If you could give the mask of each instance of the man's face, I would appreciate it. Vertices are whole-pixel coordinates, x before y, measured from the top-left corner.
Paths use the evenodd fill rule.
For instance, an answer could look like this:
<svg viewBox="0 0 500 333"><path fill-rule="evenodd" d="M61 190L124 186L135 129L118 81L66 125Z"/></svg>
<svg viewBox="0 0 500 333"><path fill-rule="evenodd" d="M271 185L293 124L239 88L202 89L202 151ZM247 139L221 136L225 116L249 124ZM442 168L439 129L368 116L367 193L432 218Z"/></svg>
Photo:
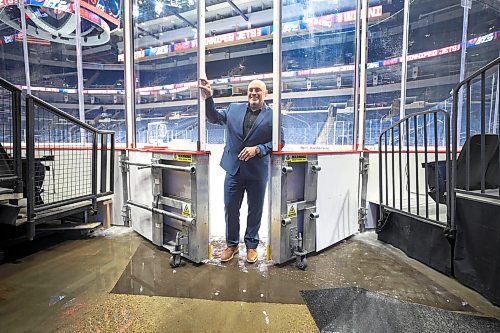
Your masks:
<svg viewBox="0 0 500 333"><path fill-rule="evenodd" d="M262 81L256 80L254 80L249 84L247 93L248 97L249 106L252 111L254 111L258 110L262 108L264 103L264 99L267 95L267 90L265 85Z"/></svg>

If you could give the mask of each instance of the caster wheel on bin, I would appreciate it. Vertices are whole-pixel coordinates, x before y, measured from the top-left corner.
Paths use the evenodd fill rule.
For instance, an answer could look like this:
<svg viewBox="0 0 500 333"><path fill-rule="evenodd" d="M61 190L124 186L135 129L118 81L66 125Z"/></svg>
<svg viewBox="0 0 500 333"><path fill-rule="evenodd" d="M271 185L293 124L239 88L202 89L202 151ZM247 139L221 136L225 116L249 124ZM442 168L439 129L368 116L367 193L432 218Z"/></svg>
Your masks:
<svg viewBox="0 0 500 333"><path fill-rule="evenodd" d="M181 262L181 256L179 255L172 255L169 260L169 263L172 268L175 268L180 266Z"/></svg>
<svg viewBox="0 0 500 333"><path fill-rule="evenodd" d="M305 270L307 267L307 260L305 257L299 260L298 259L296 264L297 268L302 269L300 270Z"/></svg>

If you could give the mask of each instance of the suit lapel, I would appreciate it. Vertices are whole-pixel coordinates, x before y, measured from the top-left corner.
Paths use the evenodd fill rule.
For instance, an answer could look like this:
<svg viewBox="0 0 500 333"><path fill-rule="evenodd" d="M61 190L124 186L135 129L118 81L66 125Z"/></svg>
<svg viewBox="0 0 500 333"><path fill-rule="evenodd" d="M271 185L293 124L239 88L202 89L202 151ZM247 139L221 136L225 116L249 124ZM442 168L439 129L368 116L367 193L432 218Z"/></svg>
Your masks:
<svg viewBox="0 0 500 333"><path fill-rule="evenodd" d="M247 108L245 105L245 108L241 111L243 112L237 112L236 115L236 126L238 126L237 129L236 133L238 133L242 140L244 139L243 134L243 128L245 115L246 115Z"/></svg>

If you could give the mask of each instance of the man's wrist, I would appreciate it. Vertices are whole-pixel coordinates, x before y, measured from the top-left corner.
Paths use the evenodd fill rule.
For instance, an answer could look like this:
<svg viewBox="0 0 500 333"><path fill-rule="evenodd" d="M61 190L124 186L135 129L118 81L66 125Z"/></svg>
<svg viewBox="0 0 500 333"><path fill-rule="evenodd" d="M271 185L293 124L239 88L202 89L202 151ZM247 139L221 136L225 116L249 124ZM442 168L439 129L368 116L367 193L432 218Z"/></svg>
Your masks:
<svg viewBox="0 0 500 333"><path fill-rule="evenodd" d="M260 154L260 148L257 146L255 146L255 150L257 156L258 155Z"/></svg>

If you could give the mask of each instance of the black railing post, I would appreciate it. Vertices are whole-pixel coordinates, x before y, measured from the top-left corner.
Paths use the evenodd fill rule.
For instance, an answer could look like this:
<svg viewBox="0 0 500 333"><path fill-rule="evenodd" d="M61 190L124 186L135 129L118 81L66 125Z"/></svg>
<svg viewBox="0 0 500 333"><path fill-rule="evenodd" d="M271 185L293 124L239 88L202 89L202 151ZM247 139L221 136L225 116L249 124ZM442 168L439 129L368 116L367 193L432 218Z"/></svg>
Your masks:
<svg viewBox="0 0 500 333"><path fill-rule="evenodd" d="M400 210L402 210L403 205L402 182L402 144L401 140L403 136L401 133L401 123L398 123L398 134L399 150L398 155L399 153L399 189L400 199Z"/></svg>
<svg viewBox="0 0 500 333"><path fill-rule="evenodd" d="M101 151L100 172L100 193L105 193L107 190L107 159L108 155L107 144L108 134L103 133L99 133L101 140Z"/></svg>
<svg viewBox="0 0 500 333"><path fill-rule="evenodd" d="M380 199L379 208L380 212L379 223L383 218L384 214L383 209L383 188L382 184L383 178L383 169L382 146L382 142L383 134L382 132L379 136L378 148L379 152L379 201Z"/></svg>
<svg viewBox="0 0 500 333"><path fill-rule="evenodd" d="M428 180L428 144L427 123L427 114L424 113L423 116L424 142L424 163L425 167L424 171L426 188L427 188ZM425 200L425 204L426 208L425 217L428 218L429 216L428 210L429 210L428 194L426 189Z"/></svg>
<svg viewBox="0 0 500 333"><path fill-rule="evenodd" d="M415 158L415 166L416 170L415 174L416 184L416 205L417 215L421 214L420 213L420 211L419 204L420 206L419 193L419 174L417 170L418 170L419 161L418 156L419 152L418 151L418 136L417 138L418 132L418 127L417 116L415 115L413 119L414 119L414 138Z"/></svg>
<svg viewBox="0 0 500 333"><path fill-rule="evenodd" d="M35 222L34 220L35 216L34 212L35 208L35 154L34 131L34 115L35 109L34 102L31 95L28 95L26 101L27 106L26 115L27 141L26 153L27 163L26 188L27 200L27 229L28 239L32 241L35 236Z"/></svg>
<svg viewBox="0 0 500 333"><path fill-rule="evenodd" d="M385 203L387 204L389 203L388 188L388 153L387 136L387 132L385 132L384 140L385 152L384 150L385 164L385 194L386 198Z"/></svg>
<svg viewBox="0 0 500 333"><path fill-rule="evenodd" d="M467 81L467 86L466 84L467 89L466 108L466 138L465 136L466 151L470 153L470 140L469 142L471 127L471 86L470 81ZM466 189L469 190L470 188L470 154L467 154L466 165ZM460 135L460 129L456 132ZM454 157L458 159L458 156ZM457 143L460 144L460 142Z"/></svg>
<svg viewBox="0 0 500 333"><path fill-rule="evenodd" d="M396 205L395 200L395 191L396 193L395 186L395 156L394 137L394 129L392 126L391 131L391 142L392 142L391 146L392 150L391 153L392 161L391 159L392 167L392 205L394 206Z"/></svg>
<svg viewBox="0 0 500 333"><path fill-rule="evenodd" d="M409 123L409 118L406 118L405 122L406 134L406 152L407 174L407 193L408 205L407 203L408 212L411 213L411 177L410 168L410 139L409 130L410 132Z"/></svg>
<svg viewBox="0 0 500 333"><path fill-rule="evenodd" d="M22 177L21 149L21 91L13 91L12 110L13 142L13 149L14 167L15 173L18 178L16 186L16 192L22 192L23 188Z"/></svg>
<svg viewBox="0 0 500 333"><path fill-rule="evenodd" d="M114 174L115 154L115 134L116 133L112 132L110 133L111 141L110 161L110 171L109 175L110 181L109 180L110 188L110 192L114 194Z"/></svg>
<svg viewBox="0 0 500 333"><path fill-rule="evenodd" d="M94 211L97 212L97 179L97 164L98 154L97 149L98 151L97 135L98 135L97 131L93 131L92 134L92 142L93 140L92 147L92 195L93 197L92 202Z"/></svg>
<svg viewBox="0 0 500 333"><path fill-rule="evenodd" d="M437 112L433 112L434 122L434 154L435 176L435 190L436 190L435 194L436 200L435 198L436 216L436 220L440 222L439 209L439 201L440 196L439 181L439 175L438 160L439 158L438 153L439 149L438 142L438 131L437 127L438 123L438 116Z"/></svg>
<svg viewBox="0 0 500 333"><path fill-rule="evenodd" d="M445 146L446 160L446 187L447 191L446 200L446 204L448 208L447 211L447 225L449 229L453 230L456 228L452 222L452 202L454 202L454 198L455 196L453 186L450 180L450 122L450 118L449 114L445 113L444 115L445 121L445 142L446 148Z"/></svg>
<svg viewBox="0 0 500 333"><path fill-rule="evenodd" d="M485 105L486 101L485 92L486 81L485 76L485 72L481 72L481 101L480 105L481 105L480 109L481 113L481 193L485 193L485 175L486 171L485 150L486 143L485 140Z"/></svg>

